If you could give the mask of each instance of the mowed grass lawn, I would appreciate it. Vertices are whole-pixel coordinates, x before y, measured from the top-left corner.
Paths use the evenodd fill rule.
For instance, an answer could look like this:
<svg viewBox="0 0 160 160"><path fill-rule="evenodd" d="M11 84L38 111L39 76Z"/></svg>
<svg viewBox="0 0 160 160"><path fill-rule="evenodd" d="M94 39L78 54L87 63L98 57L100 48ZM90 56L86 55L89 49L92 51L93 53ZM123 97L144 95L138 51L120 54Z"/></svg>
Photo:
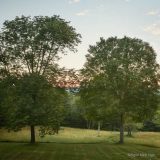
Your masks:
<svg viewBox="0 0 160 160"><path fill-rule="evenodd" d="M131 138L125 137L125 144L123 145L118 144L119 132L113 132L101 131L100 136L97 136L97 131L93 130L80 129L68 128L62 128L58 135L47 136L44 138L40 138L37 131L36 141L41 143L37 143L33 145L29 144L30 133L28 128L24 128L21 132L11 132L9 133L4 130L0 130L0 160L160 160L160 133L146 132L138 132L133 134L135 135ZM50 143L42 143L43 142L52 142Z"/></svg>

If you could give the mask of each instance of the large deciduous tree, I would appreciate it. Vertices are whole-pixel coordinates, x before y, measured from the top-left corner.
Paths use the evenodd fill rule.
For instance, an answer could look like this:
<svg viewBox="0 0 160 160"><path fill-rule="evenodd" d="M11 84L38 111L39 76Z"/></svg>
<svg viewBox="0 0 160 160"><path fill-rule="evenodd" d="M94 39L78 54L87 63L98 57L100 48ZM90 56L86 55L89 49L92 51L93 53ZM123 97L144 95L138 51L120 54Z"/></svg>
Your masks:
<svg viewBox="0 0 160 160"><path fill-rule="evenodd" d="M61 109L58 109L54 106L61 108L60 105L63 101L64 102L62 97L65 95L62 90L56 87L56 80L59 75L57 74L59 70L57 62L60 58L60 54L65 54L66 51L76 51L76 47L80 41L81 35L76 33L76 30L66 21L58 16L54 16L50 17L46 16L37 16L32 18L30 17L20 16L22 17L17 17L13 20L4 22L3 27L0 33L0 70L2 79L7 76L13 76L17 77L17 82L11 85L12 90L9 88L7 95L4 101L4 105L10 112L6 112L9 116L5 115L9 120L7 125L12 129L19 128L26 125L30 125L31 129L31 142L35 142L35 132L34 128L37 124L41 126L41 132L43 136L46 133L52 133L46 129L56 127L57 130L61 117L60 112ZM14 99L16 101L12 103Z"/></svg>
<svg viewBox="0 0 160 160"><path fill-rule="evenodd" d="M120 143L124 143L124 122L126 116L132 116L133 118L141 120L152 116L157 108L158 78L157 72L158 66L156 62L156 54L152 47L148 43L143 41L139 39L126 37L120 39L116 37L111 37L106 40L102 38L96 44L89 47L89 54L85 57L87 57L87 61L84 67L83 74L89 79L94 80L97 76L101 77L101 82L103 87L102 92L107 91L116 101L115 105L113 108L117 110L119 114L120 130Z"/></svg>

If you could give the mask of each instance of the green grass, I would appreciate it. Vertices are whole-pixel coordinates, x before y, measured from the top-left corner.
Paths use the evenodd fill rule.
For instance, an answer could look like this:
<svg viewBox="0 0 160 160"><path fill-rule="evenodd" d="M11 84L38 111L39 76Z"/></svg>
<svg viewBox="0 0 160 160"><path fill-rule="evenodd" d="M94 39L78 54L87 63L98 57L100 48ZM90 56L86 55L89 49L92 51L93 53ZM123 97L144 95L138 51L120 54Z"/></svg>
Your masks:
<svg viewBox="0 0 160 160"><path fill-rule="evenodd" d="M101 131L100 133L100 137L97 136L97 131L93 130L83 129L67 128L63 128L63 126L60 130L58 136L57 134L53 135L47 135L43 138L39 137L38 131L38 127L36 130L36 141L39 142L46 142L65 143L92 143L105 142L109 140L109 141L111 140L110 136L115 136L115 138L118 134L118 132L111 132ZM8 132L5 130L0 130L0 141L20 142L29 142L30 138L30 132L29 128L25 128L21 131L17 132Z"/></svg>
<svg viewBox="0 0 160 160"><path fill-rule="evenodd" d="M160 133L146 132L139 132L134 134L134 137L131 138L125 137L125 144L121 145L117 143L119 135L118 132L111 132L101 131L99 138L97 135L97 131L93 130L66 128L61 129L58 135L47 136L44 138L40 138L37 132L37 142L54 142L52 143L37 143L34 145L28 144L30 134L28 128L24 128L21 132L11 132L9 133L4 130L0 130L0 160L160 160ZM11 141L9 142L1 142L3 141ZM22 143L16 143L18 142L24 142Z"/></svg>

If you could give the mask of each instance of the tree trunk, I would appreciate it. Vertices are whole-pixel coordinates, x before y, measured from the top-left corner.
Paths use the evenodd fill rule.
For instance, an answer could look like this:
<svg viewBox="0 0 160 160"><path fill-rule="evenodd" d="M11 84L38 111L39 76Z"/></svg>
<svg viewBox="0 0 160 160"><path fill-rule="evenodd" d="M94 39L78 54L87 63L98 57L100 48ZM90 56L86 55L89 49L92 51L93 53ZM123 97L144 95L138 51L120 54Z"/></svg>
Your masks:
<svg viewBox="0 0 160 160"><path fill-rule="evenodd" d="M131 135L130 134L129 127L127 127L127 136Z"/></svg>
<svg viewBox="0 0 160 160"><path fill-rule="evenodd" d="M90 129L90 120L87 120L87 129Z"/></svg>
<svg viewBox="0 0 160 160"><path fill-rule="evenodd" d="M60 125L57 125L56 128L56 132L55 130L56 134L58 134L60 129Z"/></svg>
<svg viewBox="0 0 160 160"><path fill-rule="evenodd" d="M100 135L100 129L101 125L100 121L98 121L98 138Z"/></svg>
<svg viewBox="0 0 160 160"><path fill-rule="evenodd" d="M91 121L91 129L94 129L95 125L95 122L93 121Z"/></svg>
<svg viewBox="0 0 160 160"><path fill-rule="evenodd" d="M91 120L89 120L88 123L88 129L91 129Z"/></svg>
<svg viewBox="0 0 160 160"><path fill-rule="evenodd" d="M132 135L132 129L130 127L130 138Z"/></svg>
<svg viewBox="0 0 160 160"><path fill-rule="evenodd" d="M128 132L127 136L131 137L132 135L132 131L130 126L127 127Z"/></svg>
<svg viewBox="0 0 160 160"><path fill-rule="evenodd" d="M124 143L124 123L123 118L124 120L123 112L120 116L120 139L119 143L122 144Z"/></svg>
<svg viewBox="0 0 160 160"><path fill-rule="evenodd" d="M32 125L30 127L31 135L31 139L30 141L33 145L35 142L35 127L36 126Z"/></svg>

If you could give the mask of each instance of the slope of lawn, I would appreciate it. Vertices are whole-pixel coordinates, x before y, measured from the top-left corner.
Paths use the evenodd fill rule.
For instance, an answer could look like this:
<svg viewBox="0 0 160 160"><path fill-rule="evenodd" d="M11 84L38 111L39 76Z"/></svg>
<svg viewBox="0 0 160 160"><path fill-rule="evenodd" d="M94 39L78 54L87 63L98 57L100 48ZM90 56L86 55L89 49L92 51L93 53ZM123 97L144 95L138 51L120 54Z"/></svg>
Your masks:
<svg viewBox="0 0 160 160"><path fill-rule="evenodd" d="M24 128L21 132L11 132L9 133L4 130L0 130L0 160L131 160L160 160L160 133L148 132L138 132L133 134L135 135L131 138L125 137L125 144L121 145L117 144L118 140L118 132L111 132L101 131L100 136L97 136L97 131L93 130L78 129L70 128L62 128L58 135L47 136L43 138L38 137L38 131L37 134L37 142L54 142L52 143L37 143L33 145L26 143L29 139L30 134L28 128ZM16 143L18 142L24 142L22 143ZM9 141L11 142L4 142Z"/></svg>
<svg viewBox="0 0 160 160"><path fill-rule="evenodd" d="M36 130L36 141L39 142L47 142L66 143L94 143L110 141L112 139L108 138L111 136L116 137L117 134L118 136L118 132L111 132L101 131L100 134L99 138L96 130L82 129L72 128L68 128L62 127L59 132L59 134L51 135L47 135L43 138L42 139L39 135L38 128ZM29 142L30 138L30 131L27 127L22 130L18 132L8 132L5 130L1 129L0 132L0 141L19 142Z"/></svg>

